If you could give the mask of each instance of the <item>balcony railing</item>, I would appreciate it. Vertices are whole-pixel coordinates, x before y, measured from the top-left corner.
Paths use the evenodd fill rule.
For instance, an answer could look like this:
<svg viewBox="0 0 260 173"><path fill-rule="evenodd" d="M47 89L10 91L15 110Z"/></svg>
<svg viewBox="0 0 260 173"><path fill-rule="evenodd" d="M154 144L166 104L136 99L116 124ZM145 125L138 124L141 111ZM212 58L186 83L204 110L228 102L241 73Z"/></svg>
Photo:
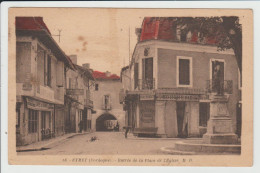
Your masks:
<svg viewBox="0 0 260 173"><path fill-rule="evenodd" d="M87 98L86 100L85 98L85 105L86 107L90 107L93 108L93 101Z"/></svg>
<svg viewBox="0 0 260 173"><path fill-rule="evenodd" d="M139 90L142 89L148 90L155 89L155 79L139 79L138 84L138 88Z"/></svg>
<svg viewBox="0 0 260 173"><path fill-rule="evenodd" d="M233 81L231 80L218 81L216 80L207 80L207 92L211 93L215 93L219 95L222 95L226 93L227 94L232 94L233 90Z"/></svg>
<svg viewBox="0 0 260 173"><path fill-rule="evenodd" d="M111 110L112 108L111 104L103 104L102 107L103 110Z"/></svg>

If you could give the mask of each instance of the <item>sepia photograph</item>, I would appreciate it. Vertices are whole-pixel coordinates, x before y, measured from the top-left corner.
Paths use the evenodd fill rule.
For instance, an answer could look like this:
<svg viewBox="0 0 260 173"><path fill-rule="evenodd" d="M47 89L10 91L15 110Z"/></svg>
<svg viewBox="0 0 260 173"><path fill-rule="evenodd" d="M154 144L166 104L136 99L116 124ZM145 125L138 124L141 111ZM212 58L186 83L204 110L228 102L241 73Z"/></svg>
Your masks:
<svg viewBox="0 0 260 173"><path fill-rule="evenodd" d="M113 165L208 166L235 166L252 165L253 135L252 89L253 85L252 72L253 67L252 36L253 15L251 10L189 9L135 9L113 8L13 8L8 9L9 85L9 104L8 127L9 163L14 164L32 164L89 165ZM225 162L230 160L230 165Z"/></svg>

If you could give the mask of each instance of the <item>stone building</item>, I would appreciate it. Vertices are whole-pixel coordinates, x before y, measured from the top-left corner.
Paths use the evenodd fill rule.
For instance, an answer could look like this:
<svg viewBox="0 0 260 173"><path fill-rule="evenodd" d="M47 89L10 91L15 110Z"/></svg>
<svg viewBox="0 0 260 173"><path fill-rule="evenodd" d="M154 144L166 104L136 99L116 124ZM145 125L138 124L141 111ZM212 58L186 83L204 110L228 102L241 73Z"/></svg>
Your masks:
<svg viewBox="0 0 260 173"><path fill-rule="evenodd" d="M70 58L74 64L75 70L68 69L66 72L66 84L65 105L66 109L65 110L65 129L66 133L74 132L90 131L91 127L91 120L93 105L93 101L91 91L91 86L94 80L92 76L92 72L87 64L81 66L77 65L77 55L71 55Z"/></svg>
<svg viewBox="0 0 260 173"><path fill-rule="evenodd" d="M119 129L117 130L122 130L125 124L125 112L124 112L122 107L119 102L119 95L121 88L122 90L122 85L120 81L120 77L107 71L108 72L104 72L94 71L93 76L95 80L95 88L93 94L93 96L94 108L96 112L92 116L92 129L95 131L110 131L114 130L114 129L117 124L119 125Z"/></svg>
<svg viewBox="0 0 260 173"><path fill-rule="evenodd" d="M53 39L49 30L41 17L16 17L16 93L17 97L16 104L16 141L17 145L24 145L39 141L56 136L64 134L64 103L65 81L65 75L64 71L69 68L73 69L72 63Z"/></svg>
<svg viewBox="0 0 260 173"><path fill-rule="evenodd" d="M229 50L223 51L217 51L217 47L212 39L207 39L203 44L196 40L193 33L183 35L165 18L145 18L142 27L138 42L133 53L131 63L128 69L122 70L124 74L128 73L130 80L130 87L126 88L124 93L123 106L127 112L127 125L132 127L133 133L137 135L154 135L162 137L199 137L206 133L210 110L210 101L209 96L218 92L215 86L216 80L220 81L220 87L223 92L228 98L228 113L232 121L231 127L233 132L237 131L238 124L237 120L238 112L237 106L239 102L239 83L238 68L233 51ZM216 78L215 73L216 68L220 71L218 78ZM124 75L121 75L122 78L129 78Z"/></svg>

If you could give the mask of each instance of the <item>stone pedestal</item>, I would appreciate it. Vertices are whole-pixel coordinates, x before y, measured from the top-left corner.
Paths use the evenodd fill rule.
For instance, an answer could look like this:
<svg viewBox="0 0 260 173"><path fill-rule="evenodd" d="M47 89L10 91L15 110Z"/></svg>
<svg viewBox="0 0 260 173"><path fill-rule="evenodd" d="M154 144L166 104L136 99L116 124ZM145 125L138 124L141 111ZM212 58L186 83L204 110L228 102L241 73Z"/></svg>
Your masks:
<svg viewBox="0 0 260 173"><path fill-rule="evenodd" d="M211 101L210 106L210 118L208 122L207 129L207 133L203 135L203 143L212 144L235 144L239 141L237 135L233 132L232 125L232 120L230 119L227 107L228 97L224 95L211 95L210 98Z"/></svg>

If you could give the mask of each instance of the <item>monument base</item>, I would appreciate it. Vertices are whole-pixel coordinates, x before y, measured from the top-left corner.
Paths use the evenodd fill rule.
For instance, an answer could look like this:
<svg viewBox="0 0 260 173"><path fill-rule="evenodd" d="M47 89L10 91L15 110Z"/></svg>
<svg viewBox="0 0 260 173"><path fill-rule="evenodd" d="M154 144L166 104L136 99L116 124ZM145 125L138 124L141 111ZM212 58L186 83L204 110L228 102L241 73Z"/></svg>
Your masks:
<svg viewBox="0 0 260 173"><path fill-rule="evenodd" d="M207 131L207 133L203 135L203 143L208 144L237 144L238 142L238 137L233 131L232 124L232 120L230 119L228 111L227 106L228 97L225 96L211 95L210 112L210 118L208 122Z"/></svg>
<svg viewBox="0 0 260 173"><path fill-rule="evenodd" d="M238 136L235 134L207 134L207 133L203 135L203 143L208 144L237 144L238 142Z"/></svg>

